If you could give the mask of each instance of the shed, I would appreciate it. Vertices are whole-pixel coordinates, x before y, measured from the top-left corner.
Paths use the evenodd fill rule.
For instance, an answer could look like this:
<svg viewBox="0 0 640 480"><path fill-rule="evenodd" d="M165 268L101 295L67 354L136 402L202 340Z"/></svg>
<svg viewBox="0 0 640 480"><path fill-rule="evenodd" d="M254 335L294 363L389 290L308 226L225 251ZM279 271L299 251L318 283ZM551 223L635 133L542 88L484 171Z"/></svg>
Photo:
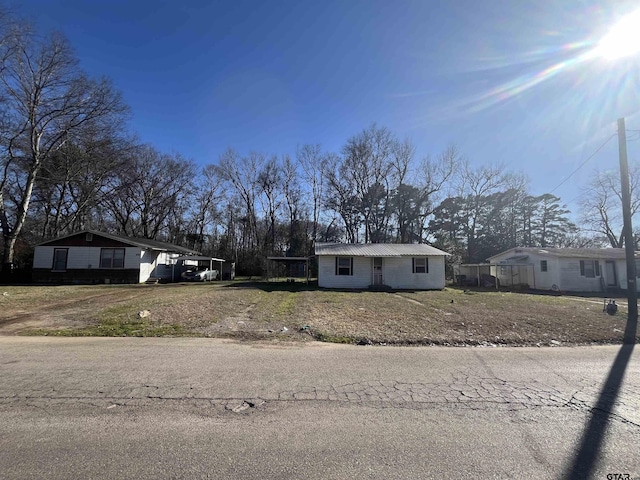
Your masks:
<svg viewBox="0 0 640 480"><path fill-rule="evenodd" d="M173 276L175 260L178 256L197 254L194 250L168 243L154 240L127 237L91 230L85 230L41 243L35 247L33 263L33 280L39 283L76 284L115 283L143 283L151 279L170 281Z"/></svg>
<svg viewBox="0 0 640 480"><path fill-rule="evenodd" d="M353 288L357 289L384 286L396 289L442 289L445 285L445 257L450 254L425 244L364 244L318 243L315 247L315 253L318 258L318 286L328 288Z"/></svg>

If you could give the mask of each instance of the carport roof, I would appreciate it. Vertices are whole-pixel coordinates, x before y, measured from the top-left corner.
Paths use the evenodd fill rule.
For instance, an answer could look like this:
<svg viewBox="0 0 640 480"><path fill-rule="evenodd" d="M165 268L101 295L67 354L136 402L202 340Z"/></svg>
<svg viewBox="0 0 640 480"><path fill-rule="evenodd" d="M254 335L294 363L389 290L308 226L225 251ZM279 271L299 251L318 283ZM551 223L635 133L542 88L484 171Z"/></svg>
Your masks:
<svg viewBox="0 0 640 480"><path fill-rule="evenodd" d="M183 255L185 256L180 256L175 259L178 260L184 260L203 261L226 262L224 261L226 260L213 257L204 256L190 255Z"/></svg>

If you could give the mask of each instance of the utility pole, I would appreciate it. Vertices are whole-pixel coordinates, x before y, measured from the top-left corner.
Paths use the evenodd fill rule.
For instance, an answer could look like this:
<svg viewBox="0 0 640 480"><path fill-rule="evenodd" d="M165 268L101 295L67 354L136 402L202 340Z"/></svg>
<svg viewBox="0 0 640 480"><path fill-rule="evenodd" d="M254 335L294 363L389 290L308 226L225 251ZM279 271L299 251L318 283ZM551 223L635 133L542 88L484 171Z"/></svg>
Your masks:
<svg viewBox="0 0 640 480"><path fill-rule="evenodd" d="M628 314L628 320L637 321L638 315L636 277L636 272L633 231L632 229L630 192L627 156L626 131L624 118L619 118L618 123L619 155L621 183L623 221L624 239L626 258L627 284Z"/></svg>

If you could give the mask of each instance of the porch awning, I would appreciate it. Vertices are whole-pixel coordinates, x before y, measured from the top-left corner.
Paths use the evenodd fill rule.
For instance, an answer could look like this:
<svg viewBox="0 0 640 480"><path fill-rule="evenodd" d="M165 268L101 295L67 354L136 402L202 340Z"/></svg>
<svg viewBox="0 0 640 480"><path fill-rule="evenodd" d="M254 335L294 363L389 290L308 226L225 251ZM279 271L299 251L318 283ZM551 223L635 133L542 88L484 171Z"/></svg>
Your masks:
<svg viewBox="0 0 640 480"><path fill-rule="evenodd" d="M518 262L523 261L528 259L530 257L527 255L519 255L517 256L513 256L506 259L505 262Z"/></svg>

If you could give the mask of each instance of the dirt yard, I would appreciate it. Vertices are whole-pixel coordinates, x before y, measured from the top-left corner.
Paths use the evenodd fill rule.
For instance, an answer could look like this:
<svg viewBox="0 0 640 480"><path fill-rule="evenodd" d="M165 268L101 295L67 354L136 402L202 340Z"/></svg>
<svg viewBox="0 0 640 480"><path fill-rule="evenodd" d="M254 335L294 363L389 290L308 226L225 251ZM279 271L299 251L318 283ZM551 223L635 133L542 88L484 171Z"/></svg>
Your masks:
<svg viewBox="0 0 640 480"><path fill-rule="evenodd" d="M489 291L478 292L449 289L442 291L398 292L340 291L320 290L300 285L237 282L206 284L68 286L50 287L33 286L15 287L0 287L0 335L146 336L198 336L231 338L243 340L305 341L310 340L366 344L483 345L561 345L621 342L626 323L626 309L622 306L614 317L603 313L602 299L553 296Z"/></svg>

